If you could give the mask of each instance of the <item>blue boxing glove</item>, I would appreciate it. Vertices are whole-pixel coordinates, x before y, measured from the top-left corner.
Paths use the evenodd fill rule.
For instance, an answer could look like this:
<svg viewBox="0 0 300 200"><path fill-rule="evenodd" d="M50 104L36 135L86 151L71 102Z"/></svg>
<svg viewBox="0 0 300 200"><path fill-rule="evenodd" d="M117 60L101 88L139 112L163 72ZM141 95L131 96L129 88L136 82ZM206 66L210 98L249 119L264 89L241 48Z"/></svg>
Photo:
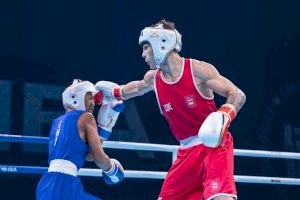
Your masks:
<svg viewBox="0 0 300 200"><path fill-rule="evenodd" d="M124 178L124 170L121 164L115 159L110 159L112 166L108 171L102 171L103 178L106 183L110 185L113 185L121 182Z"/></svg>
<svg viewBox="0 0 300 200"><path fill-rule="evenodd" d="M123 101L112 101L112 102L105 104L103 104L99 110L97 118L98 125L99 129L98 132L101 139L106 140L108 139L117 120L120 113L121 112L123 111L125 106L124 105Z"/></svg>

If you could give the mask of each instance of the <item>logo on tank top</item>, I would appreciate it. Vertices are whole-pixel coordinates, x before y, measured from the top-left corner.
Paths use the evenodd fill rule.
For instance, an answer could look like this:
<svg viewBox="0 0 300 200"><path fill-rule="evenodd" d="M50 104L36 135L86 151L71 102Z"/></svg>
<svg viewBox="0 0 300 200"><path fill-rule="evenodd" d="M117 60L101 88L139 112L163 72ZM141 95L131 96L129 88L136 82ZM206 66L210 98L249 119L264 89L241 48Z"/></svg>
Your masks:
<svg viewBox="0 0 300 200"><path fill-rule="evenodd" d="M188 107L186 108L192 108L196 107L196 103L195 96L193 95L186 95L188 96L184 96L186 106Z"/></svg>
<svg viewBox="0 0 300 200"><path fill-rule="evenodd" d="M55 138L54 147L56 144L60 133L62 121L62 119L59 123L59 124L56 130Z"/></svg>
<svg viewBox="0 0 300 200"><path fill-rule="evenodd" d="M220 180L219 179L215 179L211 181L211 190L213 191L217 191L220 187Z"/></svg>
<svg viewBox="0 0 300 200"><path fill-rule="evenodd" d="M165 111L166 112L170 112L172 109L173 111L173 109L170 102L165 104L164 103L163 107Z"/></svg>

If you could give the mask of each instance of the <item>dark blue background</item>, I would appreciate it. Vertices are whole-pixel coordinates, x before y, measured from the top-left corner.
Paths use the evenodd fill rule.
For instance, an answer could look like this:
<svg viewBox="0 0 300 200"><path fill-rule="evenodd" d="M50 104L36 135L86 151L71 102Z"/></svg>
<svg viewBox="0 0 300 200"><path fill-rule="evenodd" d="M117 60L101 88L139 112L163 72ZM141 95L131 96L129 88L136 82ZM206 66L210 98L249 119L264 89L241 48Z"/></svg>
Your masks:
<svg viewBox="0 0 300 200"><path fill-rule="evenodd" d="M117 0L105 1L37 1L12 0L0 2L0 80L8 80L13 82L13 111L22 113L23 106L18 104L18 100L23 98L22 90L24 83L36 83L68 86L74 77L92 81L109 80L122 84L132 80L141 79L148 68L141 57L141 48L138 44L138 37L141 29L163 18L174 21L178 30L183 34L183 49L180 55L210 62L224 75L241 88L247 94L247 101L231 128L237 148L289 151L284 146L283 127L284 123L291 123L300 128L299 110L300 64L300 21L299 2L290 0L286 1L257 0L247 1L142 1L138 2ZM105 199L156 199L162 182L158 180L128 179L116 187L107 186L98 178L82 178L86 190ZM133 99L152 143L177 144L159 112L154 93ZM11 175L1 174L0 183L1 199L34 199L35 187L40 177L36 175ZM240 200L260 199L296 199L300 194L300 186L282 186L243 184L237 183ZM287 176L286 160L237 158L235 174L244 175L277 176ZM110 155L118 157L128 169L167 170L171 161L165 163L162 161L171 156L155 152L155 159L139 159L134 152L107 150ZM47 154L32 154L22 152L19 144L11 144L10 152L1 152L1 164L21 164L46 166L47 162ZM15 113L12 117L11 128L13 132L22 133L22 125L18 122L23 117ZM122 117L116 127L127 126ZM299 88L287 94L291 87ZM225 100L218 97L217 102L221 103ZM274 99L280 100L280 104L274 104Z"/></svg>

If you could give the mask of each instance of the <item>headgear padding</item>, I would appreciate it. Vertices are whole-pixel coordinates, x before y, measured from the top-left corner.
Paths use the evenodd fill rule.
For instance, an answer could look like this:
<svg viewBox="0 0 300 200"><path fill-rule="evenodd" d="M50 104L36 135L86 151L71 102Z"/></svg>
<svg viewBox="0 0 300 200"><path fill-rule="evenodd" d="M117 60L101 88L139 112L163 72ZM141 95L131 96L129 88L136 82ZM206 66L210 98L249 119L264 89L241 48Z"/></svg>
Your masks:
<svg viewBox="0 0 300 200"><path fill-rule="evenodd" d="M94 84L88 81L81 81L77 79L74 79L72 85L66 88L62 94L62 97L64 108L67 110L69 107L75 110L79 110L86 111L85 101L85 97L86 93L91 92L92 92L93 96L97 92L95 88Z"/></svg>
<svg viewBox="0 0 300 200"><path fill-rule="evenodd" d="M164 29L162 24L159 24L154 27L147 27L142 30L140 34L139 40L139 44L141 45L146 42L150 43L151 47L152 47L156 68L160 68L160 64L165 60L167 54L173 50L174 48L178 52L181 50L182 46L181 38L181 34L175 29L175 30L168 29Z"/></svg>

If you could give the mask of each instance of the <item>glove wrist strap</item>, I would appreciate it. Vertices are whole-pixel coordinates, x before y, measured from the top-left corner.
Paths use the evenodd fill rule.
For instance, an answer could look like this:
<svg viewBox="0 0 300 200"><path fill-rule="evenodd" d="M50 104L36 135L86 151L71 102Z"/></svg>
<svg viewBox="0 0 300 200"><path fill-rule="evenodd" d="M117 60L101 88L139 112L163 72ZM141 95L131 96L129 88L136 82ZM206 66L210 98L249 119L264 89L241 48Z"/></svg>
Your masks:
<svg viewBox="0 0 300 200"><path fill-rule="evenodd" d="M108 140L109 136L110 138L111 132L108 131L103 129L104 128L98 127L98 131L99 137L103 140Z"/></svg>
<svg viewBox="0 0 300 200"><path fill-rule="evenodd" d="M115 170L115 167L116 169L115 163L110 160L112 166L111 167L111 168L106 171L103 170L104 173L108 175L108 176L113 174Z"/></svg>
<svg viewBox="0 0 300 200"><path fill-rule="evenodd" d="M223 104L218 110L218 111L222 112L229 117L230 121L230 122L235 118L237 113L236 114L236 110L235 107L231 104L225 103L227 104Z"/></svg>
<svg viewBox="0 0 300 200"><path fill-rule="evenodd" d="M116 99L120 101L121 100L126 100L128 99L124 97L122 93L122 90L123 86L120 86L113 88L113 95Z"/></svg>

